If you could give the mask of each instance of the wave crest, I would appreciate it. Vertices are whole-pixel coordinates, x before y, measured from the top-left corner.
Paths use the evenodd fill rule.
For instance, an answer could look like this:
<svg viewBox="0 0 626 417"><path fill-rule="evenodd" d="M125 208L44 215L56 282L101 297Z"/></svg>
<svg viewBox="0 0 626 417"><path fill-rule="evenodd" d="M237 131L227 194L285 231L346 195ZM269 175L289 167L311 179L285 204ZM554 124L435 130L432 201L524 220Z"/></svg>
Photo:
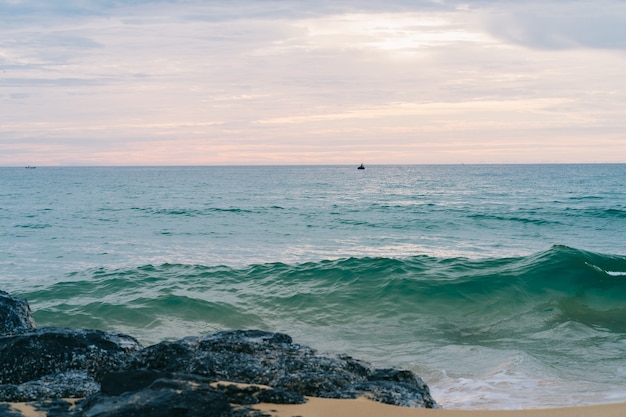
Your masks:
<svg viewBox="0 0 626 417"><path fill-rule="evenodd" d="M440 258L417 256L404 259L366 257L329 260L299 264L272 263L237 267L175 264L147 265L132 269L111 270L103 268L85 270L68 275L66 280L37 291L23 294L35 307L36 319L51 320L65 315L90 316L94 320L131 326L136 318L138 326L145 326L150 315L156 320L205 321L213 328L250 327L281 328L297 322L313 326L342 326L368 321L374 326L416 326L455 340L497 340L512 334L528 336L570 321L594 328L626 334L626 257L594 253L556 244L546 251L523 257L474 260L463 258Z"/></svg>

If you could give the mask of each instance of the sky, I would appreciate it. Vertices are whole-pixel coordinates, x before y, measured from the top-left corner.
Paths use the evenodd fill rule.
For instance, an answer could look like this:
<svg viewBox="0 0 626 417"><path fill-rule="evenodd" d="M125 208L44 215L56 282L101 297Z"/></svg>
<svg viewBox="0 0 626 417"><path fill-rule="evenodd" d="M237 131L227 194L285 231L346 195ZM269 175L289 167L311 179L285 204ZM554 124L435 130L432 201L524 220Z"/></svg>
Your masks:
<svg viewBox="0 0 626 417"><path fill-rule="evenodd" d="M552 163L626 163L626 1L520 0L363 0L359 1L299 0L0 0L0 166L345 164Z"/></svg>

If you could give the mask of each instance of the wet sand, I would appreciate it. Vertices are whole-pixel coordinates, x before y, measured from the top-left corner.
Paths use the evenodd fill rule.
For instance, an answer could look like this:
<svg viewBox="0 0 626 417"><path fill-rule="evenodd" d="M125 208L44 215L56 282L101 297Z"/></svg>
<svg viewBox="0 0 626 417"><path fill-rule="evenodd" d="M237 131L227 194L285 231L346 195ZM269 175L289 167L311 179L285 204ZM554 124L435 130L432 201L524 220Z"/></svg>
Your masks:
<svg viewBox="0 0 626 417"><path fill-rule="evenodd" d="M541 417L626 417L626 403L587 406L535 409L513 410L475 410L417 409L387 405L362 398L354 400L344 400L312 398L306 404L296 405L258 404L254 408L277 417L291 417L295 416L310 417L423 417Z"/></svg>
<svg viewBox="0 0 626 417"><path fill-rule="evenodd" d="M626 403L606 404L600 405L565 407L512 410L485 410L475 409L469 410L451 409L420 409L394 406L380 403L363 398L351 400L341 399L327 399L311 397L307 397L308 403L297 405L275 404L260 403L252 407L274 417L419 417L601 417L626 417ZM39 411L27 403L10 403L12 409L19 411L24 417L46 417L45 412ZM67 401L75 402L79 399L72 399Z"/></svg>

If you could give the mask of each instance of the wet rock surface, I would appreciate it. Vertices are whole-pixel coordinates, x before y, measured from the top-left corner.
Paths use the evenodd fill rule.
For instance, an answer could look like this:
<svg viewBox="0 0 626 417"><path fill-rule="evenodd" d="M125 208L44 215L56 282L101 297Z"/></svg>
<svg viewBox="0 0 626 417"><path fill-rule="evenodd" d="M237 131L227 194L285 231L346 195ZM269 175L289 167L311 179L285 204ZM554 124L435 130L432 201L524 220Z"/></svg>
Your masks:
<svg viewBox="0 0 626 417"><path fill-rule="evenodd" d="M221 332L202 337L188 337L175 342L163 342L146 348L132 355L129 361L124 365L125 369L147 369L195 374L214 379L278 387L304 395L331 398L354 398L364 395L374 400L395 405L430 408L436 406L425 383L411 372L391 369L374 369L368 364L347 356L322 355L312 348L293 343L289 335L255 330L238 330Z"/></svg>
<svg viewBox="0 0 626 417"><path fill-rule="evenodd" d="M42 328L30 332L14 335L0 337L0 384L21 384L48 375L70 370L84 370L99 380L105 373L118 369L127 359L130 353L140 350L142 345L130 336L105 332L97 330L81 330L57 328Z"/></svg>
<svg viewBox="0 0 626 417"><path fill-rule="evenodd" d="M36 401L42 399L79 398L100 392L100 384L88 373L84 371L67 371L44 376L40 378L20 384L0 384L0 397L1 401L22 402Z"/></svg>
<svg viewBox="0 0 626 417"><path fill-rule="evenodd" d="M209 381L193 376L172 376L155 379L148 386L110 396L103 393L96 394L88 398L79 405L76 413L87 417L142 416L168 417L174 415L187 416L232 416L232 407L223 393L211 387Z"/></svg>
<svg viewBox="0 0 626 417"><path fill-rule="evenodd" d="M9 335L21 333L34 330L35 324L30 308L26 300L15 298L5 292L0 290L0 335Z"/></svg>
<svg viewBox="0 0 626 417"><path fill-rule="evenodd" d="M438 408L425 383L410 371L391 369L379 369L349 356L320 354L315 349L294 343L289 335L255 330L239 330L219 332L208 336L189 337L176 341L166 341L144 348L131 336L100 331L53 328L35 329L27 302L0 292L0 312L11 311L1 317L0 332L0 401L27 401L50 416L82 416L95 417L148 415L153 416L259 416L264 415L250 406L257 403L299 404L306 401L305 396L332 398L356 398L362 396L384 403L408 407ZM22 415L19 411L1 405L0 417ZM84 398L74 406L61 398Z"/></svg>

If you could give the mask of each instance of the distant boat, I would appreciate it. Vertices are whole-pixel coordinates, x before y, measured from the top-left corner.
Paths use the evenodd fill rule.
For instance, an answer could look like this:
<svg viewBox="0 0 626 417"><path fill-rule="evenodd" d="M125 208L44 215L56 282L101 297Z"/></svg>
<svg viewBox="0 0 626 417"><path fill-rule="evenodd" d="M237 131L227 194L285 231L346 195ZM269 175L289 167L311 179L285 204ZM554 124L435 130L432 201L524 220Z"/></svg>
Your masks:
<svg viewBox="0 0 626 417"><path fill-rule="evenodd" d="M365 168L363 164L363 163L356 169L362 170L366 169Z"/></svg>
<svg viewBox="0 0 626 417"><path fill-rule="evenodd" d="M35 166L27 166L24 168L29 169L34 169L37 167Z"/></svg>

